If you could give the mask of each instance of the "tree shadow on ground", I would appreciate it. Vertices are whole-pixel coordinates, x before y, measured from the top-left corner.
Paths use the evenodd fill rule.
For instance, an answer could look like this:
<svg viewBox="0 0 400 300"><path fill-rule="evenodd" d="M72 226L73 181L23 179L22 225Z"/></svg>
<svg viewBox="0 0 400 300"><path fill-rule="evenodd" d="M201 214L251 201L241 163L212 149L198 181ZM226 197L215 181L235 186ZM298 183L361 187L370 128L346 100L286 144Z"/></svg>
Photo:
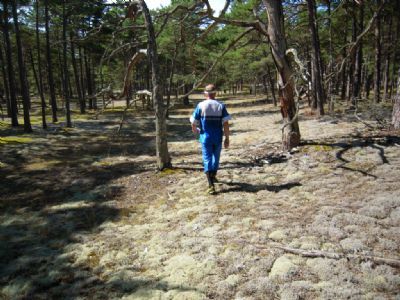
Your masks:
<svg viewBox="0 0 400 300"><path fill-rule="evenodd" d="M396 136L386 135L388 136L370 136L363 138L355 137L351 137L351 140L348 142L340 142L321 140L310 140L302 141L301 146L324 146L339 149L335 154L335 156L341 163L338 167L352 172L356 172L361 174L367 176L377 179L377 176L371 174L367 171L360 169L353 168L345 165L351 163L350 159L345 158L346 153L352 149L357 147L362 148L370 147L378 151L379 156L383 164L391 164L388 160L385 155L385 147L391 146L400 143L400 137Z"/></svg>
<svg viewBox="0 0 400 300"><path fill-rule="evenodd" d="M302 184L298 182L288 183L278 185L258 184L253 184L242 182L234 182L220 181L221 184L229 186L228 188L223 188L219 193L241 192L256 193L260 191L266 190L271 192L278 193L281 191L291 189L295 187L302 186Z"/></svg>
<svg viewBox="0 0 400 300"><path fill-rule="evenodd" d="M118 156L124 153L140 155L153 155L153 137L144 135L149 127L144 127L144 131L132 132L133 124L128 124L117 139L114 135L117 122L105 120L101 126L84 124L85 130L78 128L68 129L58 128L45 131L37 130L28 136L33 140L28 143L18 142L0 146L1 161L0 176L0 298L9 299L73 299L80 297L95 299L119 298L142 288L169 289L179 289L161 281L156 283L151 279L137 280L133 278L126 279L123 287L103 276L98 257L78 248L88 239L90 234L102 230L100 226L105 223L118 221L123 213L114 203L125 187L113 182L119 178L144 172L152 168L147 161L118 160ZM10 135L25 135L18 129L9 131ZM141 275L139 269L136 274Z"/></svg>

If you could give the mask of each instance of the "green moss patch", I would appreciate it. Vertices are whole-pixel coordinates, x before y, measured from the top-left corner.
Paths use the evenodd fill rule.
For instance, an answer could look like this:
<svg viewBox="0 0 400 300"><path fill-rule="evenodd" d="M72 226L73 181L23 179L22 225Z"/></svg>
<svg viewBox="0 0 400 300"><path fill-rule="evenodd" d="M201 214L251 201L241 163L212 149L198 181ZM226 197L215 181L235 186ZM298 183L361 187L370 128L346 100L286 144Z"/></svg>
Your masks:
<svg viewBox="0 0 400 300"><path fill-rule="evenodd" d="M307 153L314 152L328 152L333 150L335 149L331 146L325 145L308 145L310 146L306 146L302 147L301 152Z"/></svg>
<svg viewBox="0 0 400 300"><path fill-rule="evenodd" d="M24 143L28 143L33 142L33 140L32 138L22 137L3 137L1 138L0 139L0 145L3 144L9 144Z"/></svg>

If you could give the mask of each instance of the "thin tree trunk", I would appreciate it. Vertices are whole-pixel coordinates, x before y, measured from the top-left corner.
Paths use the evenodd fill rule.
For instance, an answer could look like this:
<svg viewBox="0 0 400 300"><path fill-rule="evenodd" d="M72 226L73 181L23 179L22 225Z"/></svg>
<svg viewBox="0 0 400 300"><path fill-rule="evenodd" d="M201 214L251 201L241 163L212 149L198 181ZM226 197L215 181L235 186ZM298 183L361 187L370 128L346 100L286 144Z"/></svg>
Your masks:
<svg viewBox="0 0 400 300"><path fill-rule="evenodd" d="M341 73L341 99L344 100L346 99L347 83L347 71L348 73L347 63L345 63ZM348 24L347 18L346 17L345 30L343 35L344 39L344 44L347 44ZM343 60L346 58L347 54L346 48L344 46L341 52L341 53Z"/></svg>
<svg viewBox="0 0 400 300"><path fill-rule="evenodd" d="M334 84L333 79L337 77L332 76L333 72L333 55L332 34L332 30L331 9L331 0L327 0L328 9L327 7L328 17L329 38L329 66L328 71L330 78L328 84L328 90L329 108L329 112L332 113L334 112L334 99L333 90Z"/></svg>
<svg viewBox="0 0 400 300"><path fill-rule="evenodd" d="M300 141L300 132L298 124L297 113L294 98L294 89L293 72L289 65L286 56L286 45L284 29L284 23L282 1L263 0L268 16L268 34L270 42L271 50L278 73L279 92L281 108L281 113L285 124L282 129L282 138L283 150L289 150L299 145Z"/></svg>
<svg viewBox="0 0 400 300"><path fill-rule="evenodd" d="M63 62L64 78L63 82L64 92L64 96L66 108L66 126L68 127L72 127L71 118L70 105L69 84L68 62L67 59L67 23L66 6L67 0L64 0L63 3L62 9L63 13L63 31L62 35L63 43Z"/></svg>
<svg viewBox="0 0 400 300"><path fill-rule="evenodd" d="M95 97L96 93L96 75L94 62L92 57L90 55L89 57L89 67L91 76L91 80L92 92L94 96L93 99L93 108L96 109L98 108L97 101L97 97Z"/></svg>
<svg viewBox="0 0 400 300"><path fill-rule="evenodd" d="M170 101L171 97L173 80L175 68L175 65L178 52L178 44L177 42L174 50L174 54L173 58L171 62L171 68L168 82L167 99L167 107L166 118L169 118L169 113Z"/></svg>
<svg viewBox="0 0 400 300"><path fill-rule="evenodd" d="M10 100L11 120L11 124L14 128L18 126L18 112L16 92L16 84L14 76L14 69L12 55L11 44L9 32L8 13L8 1L4 1L3 6L3 10L4 10L2 18L0 18L4 37L7 66L8 80L10 95Z"/></svg>
<svg viewBox="0 0 400 300"><path fill-rule="evenodd" d="M400 56L399 49L399 47L395 46L393 48L393 58L392 65L391 84L390 89L389 98L392 99L392 94L394 93L395 87L395 74L398 64L396 58ZM398 45L400 34L400 17L398 13L397 15L397 23L396 27L395 36L393 40L393 45ZM400 9L400 0L396 0L396 6L395 10L397 13Z"/></svg>
<svg viewBox="0 0 400 300"><path fill-rule="evenodd" d="M393 37L392 32L392 16L390 15L388 16L389 20L387 30L386 45L388 45L386 48L385 58L384 75L384 88L383 101L386 101L388 98L389 90L390 72L390 68L391 54L392 50L394 43L392 46L391 42Z"/></svg>
<svg viewBox="0 0 400 300"><path fill-rule="evenodd" d="M19 73L21 88L23 102L24 122L24 131L30 133L28 132L32 132L32 127L31 127L29 110L30 106L30 100L29 89L27 79L26 69L24 59L21 39L18 18L17 7L16 0L11 1L15 33L17 48L18 59Z"/></svg>
<svg viewBox="0 0 400 300"><path fill-rule="evenodd" d="M354 69L354 78L352 94L352 105L357 108L357 103L361 93L361 76L363 56L363 45L361 40L360 42L357 49L355 60ZM360 5L359 14L358 26L356 25L356 35L357 35L363 32L364 28L364 5L361 1ZM355 20L355 22L357 25L357 20ZM356 18L355 14L353 18Z"/></svg>
<svg viewBox="0 0 400 300"><path fill-rule="evenodd" d="M53 71L53 65L51 56L50 43L50 38L49 19L50 21L49 13L48 0L44 0L45 2L45 21L46 43L46 54L47 66L48 82L50 93L50 103L52 110L52 119L53 123L54 123L58 122L57 113L58 108L57 107L56 95L55 91Z"/></svg>
<svg viewBox="0 0 400 300"><path fill-rule="evenodd" d="M78 98L80 109L81 114L85 113L85 109L83 100L82 93L81 85L79 76L78 71L77 63L76 59L75 46L73 41L74 35L72 31L70 31L70 44L71 58L73 69L75 82Z"/></svg>
<svg viewBox="0 0 400 300"><path fill-rule="evenodd" d="M273 105L276 106L277 106L277 101L275 91L275 83L271 74L270 68L268 64L267 65L266 67L267 71L267 75L269 80L271 92L273 101Z"/></svg>
<svg viewBox="0 0 400 300"><path fill-rule="evenodd" d="M4 59L2 47L0 47L0 60L1 67L2 71L4 88L5 92L6 101L7 111L7 116L10 117L11 117L11 103L10 96L9 85L7 76L7 72L5 67L6 63ZM2 45L1 41L0 43L0 46ZM3 16L0 16L0 20L2 17Z"/></svg>
<svg viewBox="0 0 400 300"><path fill-rule="evenodd" d="M82 51L80 46L78 44L79 62L80 78L81 92L82 98L82 102L81 113L84 114L86 110L86 93L84 76L84 72L82 58Z"/></svg>
<svg viewBox="0 0 400 300"><path fill-rule="evenodd" d="M37 49L38 71L38 78L39 76L38 88L40 96L41 102L42 126L44 130L47 128L46 117L46 104L44 95L43 84L42 75L41 54L40 40L39 33L39 0L36 0L36 45ZM33 54L32 56L32 63L33 61Z"/></svg>
<svg viewBox="0 0 400 300"><path fill-rule="evenodd" d="M87 54L87 51L84 47L84 59L86 78L86 85L88 94L89 102L89 109L94 109L93 100L93 95L92 84L90 68L89 66Z"/></svg>
<svg viewBox="0 0 400 300"><path fill-rule="evenodd" d="M381 100L380 90L381 88L381 15L379 14L376 19L375 28L375 32L374 30L375 36L375 72L374 93L374 99L375 103L379 103ZM377 6L381 5L381 0L377 0Z"/></svg>
<svg viewBox="0 0 400 300"><path fill-rule="evenodd" d="M161 80L159 70L157 48L153 25L149 11L144 0L140 0L145 20L145 24L147 29L148 41L148 53L151 65L152 73L153 97L156 120L156 150L158 169L162 170L162 169L171 167L171 161L168 150L167 135L166 110L163 101L163 97L161 89Z"/></svg>

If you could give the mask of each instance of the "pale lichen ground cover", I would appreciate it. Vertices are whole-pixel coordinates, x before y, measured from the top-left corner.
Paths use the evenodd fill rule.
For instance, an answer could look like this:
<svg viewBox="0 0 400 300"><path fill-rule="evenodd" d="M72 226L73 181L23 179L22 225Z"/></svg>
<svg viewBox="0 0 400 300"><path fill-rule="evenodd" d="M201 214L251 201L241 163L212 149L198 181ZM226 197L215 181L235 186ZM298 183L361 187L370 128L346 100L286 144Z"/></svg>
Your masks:
<svg viewBox="0 0 400 300"><path fill-rule="evenodd" d="M303 144L292 154L280 154L280 116L277 108L254 99L247 99L240 104L234 100L225 102L233 117L231 147L223 151L216 197L205 194L206 181L201 169L200 146L192 135L188 123L189 109L176 110L171 117L170 151L175 169L158 173L153 170L152 153L129 148L129 131L144 129L132 138L144 138L145 147L135 140L135 146L152 148L153 143L146 132L152 119L129 119L122 144L114 141L113 148L122 147L125 153L86 158L85 170L72 180L61 171L63 164L56 156L42 168L58 168L60 178L66 182L68 194L54 194L60 201L48 200L38 208L21 205L13 210L5 210L0 219L2 237L1 250L1 295L7 299L45 299L49 298L92 299L399 299L400 283L399 269L367 260L347 259L308 258L284 252L274 246L279 244L298 249L369 255L400 259L400 140L398 136L368 133L364 125L351 118L325 117L319 120L304 116L300 121ZM40 170L40 164L33 161L27 169L31 172ZM78 172L71 165L69 172ZM42 199L39 191L35 199Z"/></svg>

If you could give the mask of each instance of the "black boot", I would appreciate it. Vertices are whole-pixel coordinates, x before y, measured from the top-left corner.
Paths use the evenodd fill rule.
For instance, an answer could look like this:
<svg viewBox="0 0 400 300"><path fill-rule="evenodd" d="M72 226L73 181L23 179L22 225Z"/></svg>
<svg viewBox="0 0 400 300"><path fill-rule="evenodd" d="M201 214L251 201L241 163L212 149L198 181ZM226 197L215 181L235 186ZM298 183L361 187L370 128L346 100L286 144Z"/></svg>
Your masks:
<svg viewBox="0 0 400 300"><path fill-rule="evenodd" d="M213 180L212 173L210 172L206 172L206 174L209 186L207 192L210 194L214 194L216 193Z"/></svg>
<svg viewBox="0 0 400 300"><path fill-rule="evenodd" d="M211 171L210 173L213 184L215 183L219 183L219 182L216 177L217 171Z"/></svg>

